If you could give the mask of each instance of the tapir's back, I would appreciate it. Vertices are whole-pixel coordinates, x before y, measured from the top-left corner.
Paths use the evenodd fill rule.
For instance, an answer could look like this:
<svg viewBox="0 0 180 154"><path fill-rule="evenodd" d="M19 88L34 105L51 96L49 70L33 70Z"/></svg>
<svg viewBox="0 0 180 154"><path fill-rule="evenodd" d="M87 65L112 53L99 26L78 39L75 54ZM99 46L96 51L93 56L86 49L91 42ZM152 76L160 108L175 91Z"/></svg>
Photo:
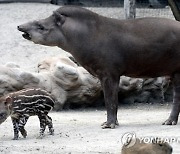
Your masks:
<svg viewBox="0 0 180 154"><path fill-rule="evenodd" d="M180 70L180 23L176 21L170 19L160 18L141 18L143 19L128 20L124 20L121 24L121 29L115 35L118 41L118 45L113 45L118 47L113 51L112 55L117 55L119 59L123 59L123 62L119 61L121 66L124 70L124 75L135 77L153 77L169 75L173 74L175 72ZM119 35L119 37L116 36Z"/></svg>
<svg viewBox="0 0 180 154"><path fill-rule="evenodd" d="M13 110L14 115L15 114L19 113L22 114L37 115L39 111L42 114L48 114L48 113L54 106L55 100L52 95L45 91L46 90L38 89L25 89L14 93L9 94L9 96L11 96L13 100L12 106Z"/></svg>

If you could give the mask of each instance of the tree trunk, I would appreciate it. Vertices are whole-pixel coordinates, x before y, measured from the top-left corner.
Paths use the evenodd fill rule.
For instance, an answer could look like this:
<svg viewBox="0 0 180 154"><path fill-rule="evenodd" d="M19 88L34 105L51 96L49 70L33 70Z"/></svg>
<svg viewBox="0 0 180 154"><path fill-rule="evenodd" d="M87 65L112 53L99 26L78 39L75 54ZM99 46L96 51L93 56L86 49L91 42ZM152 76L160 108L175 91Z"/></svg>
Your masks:
<svg viewBox="0 0 180 154"><path fill-rule="evenodd" d="M135 0L124 0L124 7L125 15L125 19L131 19L136 17L136 13Z"/></svg>
<svg viewBox="0 0 180 154"><path fill-rule="evenodd" d="M168 0L168 3L171 8L172 11L174 16L177 21L180 21L180 11L176 2L176 0Z"/></svg>

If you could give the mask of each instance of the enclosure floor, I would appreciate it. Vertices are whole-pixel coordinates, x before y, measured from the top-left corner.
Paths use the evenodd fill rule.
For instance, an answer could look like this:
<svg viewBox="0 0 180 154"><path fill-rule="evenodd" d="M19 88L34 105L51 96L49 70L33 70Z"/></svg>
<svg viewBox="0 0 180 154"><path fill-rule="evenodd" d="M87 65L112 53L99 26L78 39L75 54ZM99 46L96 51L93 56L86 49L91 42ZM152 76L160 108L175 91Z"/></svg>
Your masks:
<svg viewBox="0 0 180 154"><path fill-rule="evenodd" d="M0 153L3 154L7 153L14 154L20 154L25 152L27 154L39 154L43 153L50 154L90 154L119 154L122 144L121 139L123 134L130 132L135 132L137 137L155 137L172 138L170 137L180 138L179 124L175 126L165 126L160 124L168 117L170 111L169 107L146 106L144 107L140 106L139 107L123 108L119 109L118 113L118 117L120 126L115 129L101 129L100 125L104 120L105 122L106 114L105 110L83 110L73 111L53 112L49 114L53 120L55 131L55 136L49 136L46 131L46 136L42 139L35 139L38 135L39 131L39 122L37 117L31 117L27 123L26 128L28 135L26 139L21 138L20 140L16 141L12 140L13 135L12 126L10 118L0 126ZM170 143L173 147L174 154L180 154L179 143L174 143Z"/></svg>

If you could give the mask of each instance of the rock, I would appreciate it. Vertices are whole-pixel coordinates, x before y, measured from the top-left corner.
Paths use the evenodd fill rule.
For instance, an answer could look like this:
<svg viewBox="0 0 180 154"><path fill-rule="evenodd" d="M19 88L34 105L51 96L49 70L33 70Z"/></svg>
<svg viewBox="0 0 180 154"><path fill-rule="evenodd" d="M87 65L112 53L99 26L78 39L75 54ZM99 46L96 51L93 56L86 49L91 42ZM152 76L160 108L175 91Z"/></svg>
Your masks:
<svg viewBox="0 0 180 154"><path fill-rule="evenodd" d="M55 109L58 110L62 108L65 102L77 103L81 104L82 103L90 103L94 100L100 95L101 89L100 83L98 79L89 74L85 69L79 66L67 57L57 57L59 58L52 57L45 60L39 63L38 68L38 73L33 73L25 71L14 64L8 64L4 66L1 66L0 71L0 95L6 94L10 92L16 91L24 88L39 87L46 90L55 96L57 100L57 104L55 105Z"/></svg>
<svg viewBox="0 0 180 154"><path fill-rule="evenodd" d="M39 63L38 67L38 71L39 73L44 72L50 72L51 76L51 80L55 83L65 91L67 92L67 97L66 102L77 103L92 103L92 100L94 100L100 95L101 89L100 83L98 79L94 77L82 67L77 65L77 63L76 63L69 58L67 57L61 57L55 58L57 57L54 57L46 59L43 62Z"/></svg>
<svg viewBox="0 0 180 154"><path fill-rule="evenodd" d="M11 62L8 62L8 64L7 62L5 66L12 68L20 68L20 66L15 63Z"/></svg>
<svg viewBox="0 0 180 154"><path fill-rule="evenodd" d="M142 90L143 84L143 79L137 78L132 78L124 76L121 76L120 81L120 82L119 86L121 91L138 91Z"/></svg>
<svg viewBox="0 0 180 154"><path fill-rule="evenodd" d="M121 101L125 103L164 103L164 102L172 100L172 94L169 94L169 90L168 88L170 84L170 78L166 77L151 78L147 79L133 78L122 76L120 80L120 82L119 101ZM170 91L172 91L172 87L171 86Z"/></svg>

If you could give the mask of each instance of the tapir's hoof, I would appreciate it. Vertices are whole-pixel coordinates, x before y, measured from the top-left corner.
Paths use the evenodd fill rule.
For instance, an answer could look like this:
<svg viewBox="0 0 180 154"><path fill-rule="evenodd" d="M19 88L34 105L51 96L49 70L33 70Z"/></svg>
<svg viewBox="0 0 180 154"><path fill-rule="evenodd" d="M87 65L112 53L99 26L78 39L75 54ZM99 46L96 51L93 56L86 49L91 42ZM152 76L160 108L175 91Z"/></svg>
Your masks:
<svg viewBox="0 0 180 154"><path fill-rule="evenodd" d="M54 129L52 129L49 131L49 135L55 136L54 135Z"/></svg>
<svg viewBox="0 0 180 154"><path fill-rule="evenodd" d="M11 140L18 140L19 138L20 137L15 137Z"/></svg>
<svg viewBox="0 0 180 154"><path fill-rule="evenodd" d="M165 125L176 125L177 124L177 120L168 119L162 124Z"/></svg>
<svg viewBox="0 0 180 154"><path fill-rule="evenodd" d="M111 123L105 122L101 124L101 128L104 129L108 128L113 129L116 127L114 126L119 126L119 124L117 120L115 123Z"/></svg>
<svg viewBox="0 0 180 154"><path fill-rule="evenodd" d="M40 135L35 139L43 139L45 135L43 134L44 135Z"/></svg>
<svg viewBox="0 0 180 154"><path fill-rule="evenodd" d="M27 131L24 129L25 130L21 131L22 136L25 138L27 137Z"/></svg>

